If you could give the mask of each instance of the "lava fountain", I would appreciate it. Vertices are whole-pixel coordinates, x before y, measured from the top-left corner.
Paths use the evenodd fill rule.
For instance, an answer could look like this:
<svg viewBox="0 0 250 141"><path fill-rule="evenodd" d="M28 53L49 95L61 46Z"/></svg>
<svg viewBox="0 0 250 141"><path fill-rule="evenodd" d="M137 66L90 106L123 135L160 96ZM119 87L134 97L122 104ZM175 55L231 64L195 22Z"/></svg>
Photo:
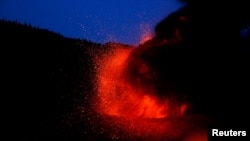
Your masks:
<svg viewBox="0 0 250 141"><path fill-rule="evenodd" d="M135 89L125 78L129 77L125 71L127 70L127 65L132 48L120 47L122 45L114 44L110 52L106 54L100 61L103 62L99 67L98 76L98 100L99 106L97 108L100 113L114 116L130 118L140 117L143 118L166 118L170 116L171 111L175 110L175 116L179 115L179 116L183 115L187 107L186 103L178 106L178 108L170 109L170 99L166 98L162 99L158 98L155 92L153 87L146 88L143 86L139 86ZM151 77L147 66L141 62L142 63L137 65L141 66L138 73L145 74L145 77Z"/></svg>
<svg viewBox="0 0 250 141"><path fill-rule="evenodd" d="M99 122L99 126L103 129L108 130L107 135L112 140L116 139L123 140L170 140L168 141L177 140L188 141L188 138L192 138L191 140L196 141L194 140L205 141L207 138L207 134L203 127L206 119L202 118L199 116L188 116L185 114L190 105L188 102L179 101L170 95L175 95L175 91L171 91L165 96L159 96L157 93L157 89L154 85L155 79L159 79L157 72L149 67L149 66L139 59L134 61L131 56L137 48L125 46L120 44L108 44L108 51L105 51L95 59L97 71L96 82L96 95L94 96L93 103L94 110L98 115L102 117ZM132 75L138 75L136 76L131 76L131 66L138 71ZM197 134L196 130L202 133ZM131 63L136 64L134 67ZM131 81L131 77L134 79Z"/></svg>

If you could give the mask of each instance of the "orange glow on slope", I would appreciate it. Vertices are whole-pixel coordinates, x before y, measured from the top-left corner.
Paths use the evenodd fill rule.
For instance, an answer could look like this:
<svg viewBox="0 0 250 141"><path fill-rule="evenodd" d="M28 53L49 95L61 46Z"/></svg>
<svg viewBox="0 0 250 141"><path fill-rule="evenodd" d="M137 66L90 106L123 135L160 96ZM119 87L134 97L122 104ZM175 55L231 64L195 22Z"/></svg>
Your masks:
<svg viewBox="0 0 250 141"><path fill-rule="evenodd" d="M142 35L140 43L142 44L146 42L147 41L151 40L153 37L154 36L150 33L146 33Z"/></svg>
<svg viewBox="0 0 250 141"><path fill-rule="evenodd" d="M140 25L142 36L141 34L140 44L142 44L146 42L147 41L151 40L153 37L153 33L151 33L150 28L151 27L147 24L142 24Z"/></svg>

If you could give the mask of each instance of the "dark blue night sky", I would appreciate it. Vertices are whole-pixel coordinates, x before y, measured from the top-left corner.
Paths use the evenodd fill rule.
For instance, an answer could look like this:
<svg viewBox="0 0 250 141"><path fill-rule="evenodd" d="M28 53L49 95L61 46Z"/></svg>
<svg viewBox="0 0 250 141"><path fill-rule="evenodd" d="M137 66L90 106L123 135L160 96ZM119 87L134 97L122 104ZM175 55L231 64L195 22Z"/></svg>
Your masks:
<svg viewBox="0 0 250 141"><path fill-rule="evenodd" d="M85 39L100 43L104 43L109 41L113 41L132 45L136 45L140 43L141 38L143 34L153 33L154 26L167 15L181 7L181 3L176 0L141 0L139 1L133 0L70 0L20 0L0 0L0 19L14 20L23 23L27 23L37 27L48 29L59 33L67 37Z"/></svg>

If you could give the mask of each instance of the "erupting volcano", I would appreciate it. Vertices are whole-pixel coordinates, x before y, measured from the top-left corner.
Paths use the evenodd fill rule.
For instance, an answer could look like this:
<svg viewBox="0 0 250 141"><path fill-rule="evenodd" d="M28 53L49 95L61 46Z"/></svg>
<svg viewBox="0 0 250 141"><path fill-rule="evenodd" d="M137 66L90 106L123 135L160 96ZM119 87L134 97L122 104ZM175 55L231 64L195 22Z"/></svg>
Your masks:
<svg viewBox="0 0 250 141"><path fill-rule="evenodd" d="M27 24L22 24L15 21L9 21L0 18L0 32L1 40L0 44L3 54L3 75L2 79L4 83L2 95L4 100L4 123L3 128L6 133L8 140L31 141L57 140L62 141L97 141L101 140L108 141L112 140L131 141L200 141L231 139L238 140L248 140L249 118L248 114L250 86L250 70L248 66L250 59L250 32L249 28L250 22L248 3L242 1L236 10L234 1L221 4L209 1L179 0L186 3L176 11L172 13L155 25L154 32L149 28L153 20L150 16L158 13L152 9L162 10L156 5L150 5L146 6L148 2L130 1L119 2L93 1L96 5L90 6L88 1L80 1L94 11L93 15L88 14L88 10L78 3L68 2L68 4L77 4L88 17L79 20L80 12L76 18L77 23L81 23L84 31L89 38L97 36L98 41L94 41L65 37L61 34ZM125 9L131 9L134 3L139 5L134 8L147 7L148 10L131 11L134 18L131 20ZM79 10L63 5L54 5L61 8L64 12L69 10L75 13ZM124 40L132 39L137 42L137 46L127 45L120 38ZM87 28L89 22L101 28ZM69 13L64 14L57 11L56 15L69 17ZM99 41L107 38L112 41L103 44ZM170 10L166 1L166 6L162 5L165 10ZM123 11L123 15L109 10ZM94 14L105 14L104 19ZM138 24L131 24L129 20L138 21ZM141 32L141 39L137 32L139 28ZM13 7L7 13L12 15ZM45 8L52 8L54 12L53 4ZM35 2L30 7L34 5L42 7ZM71 17L69 23L75 23ZM72 30L69 25L65 30ZM118 19L109 16L114 14ZM109 6L106 12L105 5ZM149 2L161 4L156 1ZM38 8L39 14L42 8ZM60 25L59 28L67 26ZM49 20L49 24L54 22ZM108 32L110 28L112 32Z"/></svg>
<svg viewBox="0 0 250 141"><path fill-rule="evenodd" d="M175 53L179 45L178 43L181 39L181 34L177 26L173 31L173 35L172 38L162 38L158 36L149 39L148 36L142 36L146 38L138 47L132 47L114 43L107 44L107 50L102 52L95 57L96 79L96 94L92 101L95 112L102 117L99 126L102 125L102 128L109 130L108 135L112 139L133 140L137 139L162 140L196 140L203 141L207 140L207 136L205 128L207 119L198 115L189 115L185 113L192 107L192 104L186 99L183 91L178 89L179 88L171 75L176 75L176 72L172 74L170 73L176 70L175 64L173 65L168 65L169 68L164 68L161 63L168 63L172 61L162 57L162 51ZM172 55L167 56L172 59Z"/></svg>
<svg viewBox="0 0 250 141"><path fill-rule="evenodd" d="M238 79L240 73L236 73L235 78L224 74L234 66L238 67L238 61L233 65L231 57L236 54L239 55L235 59L245 53L240 51L234 54L236 47L232 50L224 48L224 44L230 46L228 42L232 37L232 43L235 42L235 32L224 28L213 19L208 16L203 19L213 24L213 29L202 28L207 24L201 20L197 20L194 12L189 3L165 18L156 26L154 36L145 30L140 44L136 47L115 43L106 44L105 49L95 55L94 59L96 76L95 79L95 94L93 97L92 106L97 118L95 126L99 129L95 133L110 140L155 140L178 141L208 141L209 126L221 126L231 124L232 121L226 123L223 118L236 119L241 119L240 115L234 114L238 118L232 117L233 110L227 107L235 107L231 105L236 101L240 102L243 98L239 98L235 95L228 95L231 89L239 91L242 87L232 81ZM228 33L225 40L220 36ZM239 62L248 57L244 56ZM231 50L231 54L224 53ZM245 106L236 106L240 109ZM240 95L244 97L245 91ZM197 29L194 33L193 27ZM225 29L220 32L220 28ZM221 60L221 56L226 57ZM225 65L227 69L223 68Z"/></svg>
<svg viewBox="0 0 250 141"><path fill-rule="evenodd" d="M92 105L93 109L98 116L98 126L101 130L96 131L112 140L157 140L180 141L207 141L207 123L209 122L208 117L192 113L192 102L189 98L191 92L192 82L191 59L186 51L190 49L190 45L192 38L190 31L190 26L191 20L189 11L189 7L184 7L169 16L156 26L154 36L148 32L145 25L141 42L138 47L133 47L126 45L115 43L106 44L106 48L94 56L94 59L96 72L95 89L96 94L93 97Z"/></svg>
<svg viewBox="0 0 250 141"><path fill-rule="evenodd" d="M140 45L136 47L125 46L121 44L110 43L108 51L104 53L95 60L97 71L97 87L98 99L96 103L99 103L97 107L97 111L103 114L116 116L133 118L137 117L150 118L165 118L183 116L188 107L188 103L177 99L179 91L174 88L171 81L168 81L164 74L168 73L168 71L162 71L163 69L158 67L165 67L158 65L166 58L156 58L160 56L158 52L161 52L162 48L168 48L172 49L173 47L178 46L175 42L181 41L180 36L179 29L175 28L172 38L165 38L153 37L146 26L141 26L142 30L142 37ZM173 68L168 68L166 69L170 70ZM172 75L171 73L166 75Z"/></svg>
<svg viewBox="0 0 250 141"><path fill-rule="evenodd" d="M99 103L97 108L100 113L114 116L132 118L140 117L143 118L165 118L173 116L179 116L183 115L188 105L183 103L174 104L174 100L169 97L158 97L153 83L153 79L157 79L157 74L155 74L142 62L137 62L138 72L137 76L143 77L144 81L149 81L146 86L139 77L131 81L138 81L137 84L130 83L130 81L126 78L132 77L127 72L130 68L126 68L130 66L130 55L134 48L127 48L117 44L114 44L113 47L109 53L105 54L98 64L100 64L98 72L97 80L98 90L98 103Z"/></svg>

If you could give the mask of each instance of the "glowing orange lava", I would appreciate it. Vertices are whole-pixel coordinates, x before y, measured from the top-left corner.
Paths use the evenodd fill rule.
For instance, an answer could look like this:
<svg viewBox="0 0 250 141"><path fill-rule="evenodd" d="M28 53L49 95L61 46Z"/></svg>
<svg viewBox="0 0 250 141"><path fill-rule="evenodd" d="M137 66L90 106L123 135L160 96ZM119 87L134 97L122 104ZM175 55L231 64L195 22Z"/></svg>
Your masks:
<svg viewBox="0 0 250 141"><path fill-rule="evenodd" d="M110 51L104 53L95 60L97 68L97 94L94 99L95 107L96 112L103 118L99 125L106 129L111 130L107 134L111 139L134 140L178 140L187 141L192 140L207 141L206 130L202 129L202 133L189 135L189 130L194 132L195 128L194 124L200 124L199 127L205 123L203 118L191 118L185 115L188 105L185 103L178 102L168 97L159 97L152 89L145 90L145 87L141 87L139 86L133 87L131 83L127 81L125 73L127 65L128 58L131 52L134 48L124 46L117 44L111 44L109 50ZM147 66L139 65L141 67L139 71L144 74L149 72Z"/></svg>
<svg viewBox="0 0 250 141"><path fill-rule="evenodd" d="M175 116L184 114L187 107L185 104L177 106L175 109L168 109L172 106L169 106L170 103L168 98L163 99L159 99L156 94L149 93L145 93L139 86L137 90L131 87L131 86L124 78L123 72L127 58L131 50L131 48L116 47L102 59L103 63L99 68L98 83L98 112L109 115L132 118L136 117L151 118L164 118L168 117L171 111L175 110Z"/></svg>

